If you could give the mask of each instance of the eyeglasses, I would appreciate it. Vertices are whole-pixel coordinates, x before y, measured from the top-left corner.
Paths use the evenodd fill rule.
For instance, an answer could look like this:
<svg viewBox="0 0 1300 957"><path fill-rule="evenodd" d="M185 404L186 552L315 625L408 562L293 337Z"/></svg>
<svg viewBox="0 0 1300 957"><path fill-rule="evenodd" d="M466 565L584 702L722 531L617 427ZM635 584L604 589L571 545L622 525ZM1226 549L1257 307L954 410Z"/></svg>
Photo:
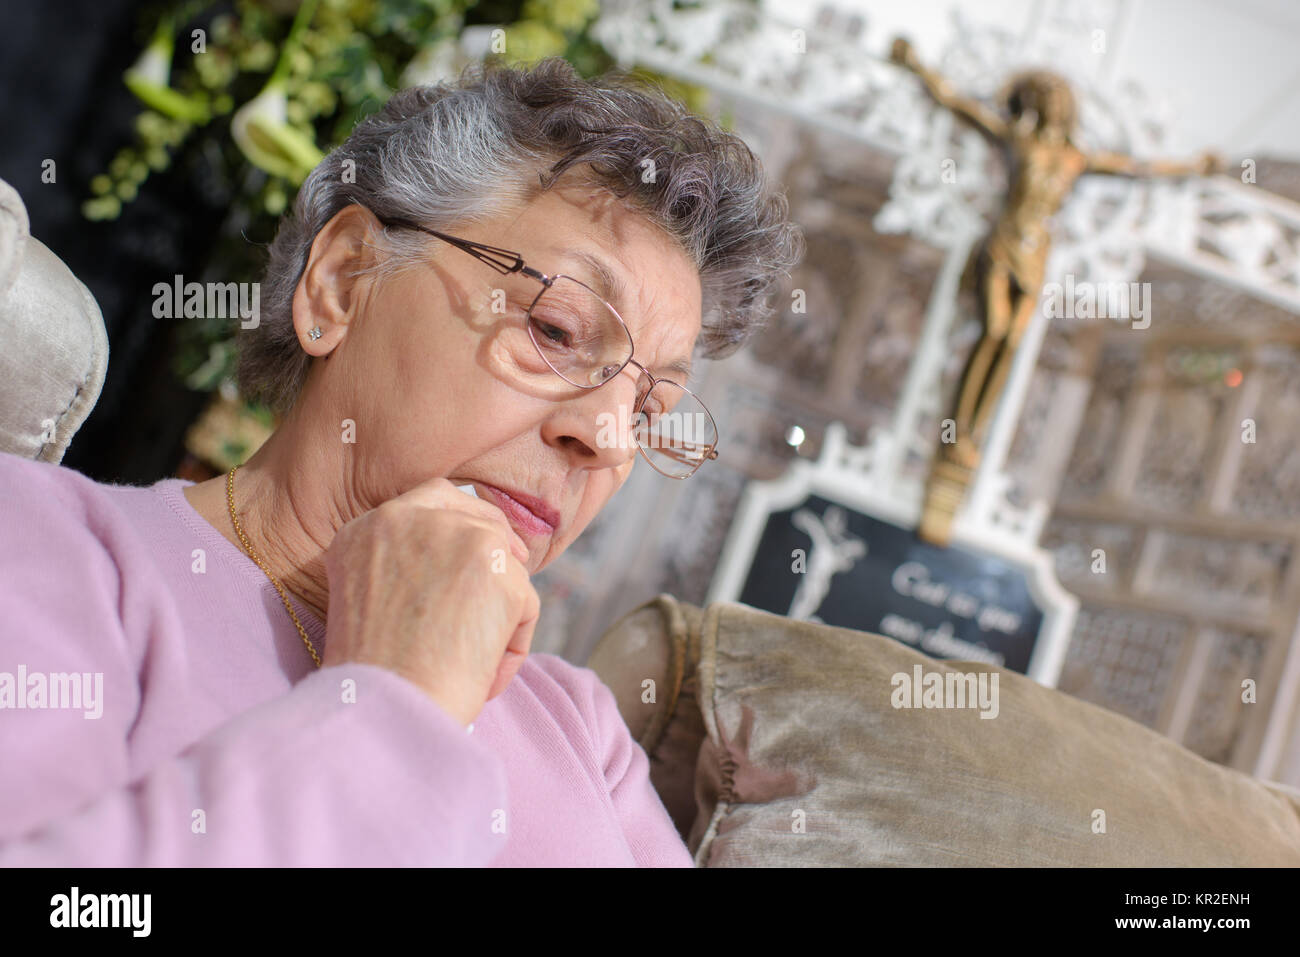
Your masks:
<svg viewBox="0 0 1300 957"><path fill-rule="evenodd" d="M422 231L472 255L502 274L519 274L538 281L543 286L527 308L521 328L527 332L531 350L521 340L506 344L507 354L514 350L516 375L525 376L531 374L521 350L532 351L562 380L581 389L594 389L606 384L631 363L639 370L635 404L631 418L631 433L641 454L655 470L671 478L688 479L707 461L718 457L716 423L702 401L694 393L673 381L656 377L633 358L634 347L630 331L618 311L583 281L563 274L547 275L526 265L518 253L442 233L409 221L375 216L384 226ZM615 429L612 437L604 427L598 430L597 441L603 448L622 443L622 430Z"/></svg>

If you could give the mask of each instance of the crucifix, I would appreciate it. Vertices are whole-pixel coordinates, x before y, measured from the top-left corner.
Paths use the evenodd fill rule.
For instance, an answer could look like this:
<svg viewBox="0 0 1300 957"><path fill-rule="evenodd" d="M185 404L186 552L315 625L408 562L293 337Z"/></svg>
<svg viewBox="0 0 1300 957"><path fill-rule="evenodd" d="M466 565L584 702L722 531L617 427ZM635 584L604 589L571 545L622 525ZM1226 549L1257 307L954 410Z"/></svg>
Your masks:
<svg viewBox="0 0 1300 957"><path fill-rule="evenodd" d="M868 545L859 538L847 533L847 517L843 509L832 505L822 518L807 508L794 512L791 524L812 538L812 546L804 579L797 589L787 616L797 620L811 620L830 588L831 579L838 573L849 570L857 560L866 555Z"/></svg>
<svg viewBox="0 0 1300 957"><path fill-rule="evenodd" d="M1010 154L1011 178L1006 201L991 232L982 240L967 265L962 285L975 287L983 330L965 365L950 416L955 426L942 435L928 478L918 535L929 543L948 545L953 519L976 472L989 421L1004 388L1018 346L1038 307L1050 246L1049 219L1061 209L1079 177L1089 172L1128 176L1206 176L1223 169L1218 157L1207 152L1193 162L1141 161L1126 155L1104 151L1086 153L1071 142L1077 119L1076 101L1066 80L1051 72L1033 69L1012 76L1001 99L1005 114L957 93L944 77L920 63L908 40L895 38L889 59L917 74L932 98L966 120Z"/></svg>

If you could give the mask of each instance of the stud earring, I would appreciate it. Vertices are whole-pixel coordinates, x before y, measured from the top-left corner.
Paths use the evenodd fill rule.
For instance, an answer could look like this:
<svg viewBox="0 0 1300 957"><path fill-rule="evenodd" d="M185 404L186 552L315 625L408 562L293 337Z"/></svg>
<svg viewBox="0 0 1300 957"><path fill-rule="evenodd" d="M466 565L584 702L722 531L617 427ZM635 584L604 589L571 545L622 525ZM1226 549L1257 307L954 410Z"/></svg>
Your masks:
<svg viewBox="0 0 1300 957"><path fill-rule="evenodd" d="M319 326L315 326L309 331L308 336L311 341L316 341L322 336L322 332Z"/></svg>

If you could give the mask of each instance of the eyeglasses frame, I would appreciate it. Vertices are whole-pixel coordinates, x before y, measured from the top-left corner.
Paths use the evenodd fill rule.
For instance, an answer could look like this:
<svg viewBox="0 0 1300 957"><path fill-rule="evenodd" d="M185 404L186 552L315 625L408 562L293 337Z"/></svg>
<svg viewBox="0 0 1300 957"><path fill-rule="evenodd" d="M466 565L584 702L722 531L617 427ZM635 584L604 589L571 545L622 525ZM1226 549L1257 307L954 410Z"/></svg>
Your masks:
<svg viewBox="0 0 1300 957"><path fill-rule="evenodd" d="M417 230L433 236L465 252L504 275L517 273L539 281L543 286L525 312L525 322L531 322L532 309L557 279L568 279L584 287L618 319L632 349L628 357L613 374L597 385L574 383L557 370L542 352L531 332L526 329L540 357L566 383L585 390L594 390L612 381L629 364L635 365L651 382L651 386L639 401L633 415L639 415L646 400L661 381L692 396L708 416L716 436L718 430L714 419L707 406L695 392L673 381L655 377L647 368L634 359L635 344L628 327L618 310L582 280L563 274L548 275L528 266L518 252L449 235L408 220L382 217L371 212L384 227ZM652 468L666 477L681 480L691 478L707 461L718 458L716 441L686 475L673 475L659 470L634 435L638 450Z"/></svg>

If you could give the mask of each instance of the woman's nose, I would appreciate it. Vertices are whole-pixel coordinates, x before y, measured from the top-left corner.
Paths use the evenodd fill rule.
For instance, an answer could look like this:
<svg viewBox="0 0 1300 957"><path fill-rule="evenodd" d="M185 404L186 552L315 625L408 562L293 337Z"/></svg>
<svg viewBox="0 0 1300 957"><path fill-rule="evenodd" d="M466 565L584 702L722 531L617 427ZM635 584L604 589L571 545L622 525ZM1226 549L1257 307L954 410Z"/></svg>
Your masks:
<svg viewBox="0 0 1300 957"><path fill-rule="evenodd" d="M579 457L579 465L614 468L622 466L638 453L632 426L641 371L629 363L620 373L598 388L588 390L560 403L561 409L547 420L543 432L549 442L559 445Z"/></svg>

